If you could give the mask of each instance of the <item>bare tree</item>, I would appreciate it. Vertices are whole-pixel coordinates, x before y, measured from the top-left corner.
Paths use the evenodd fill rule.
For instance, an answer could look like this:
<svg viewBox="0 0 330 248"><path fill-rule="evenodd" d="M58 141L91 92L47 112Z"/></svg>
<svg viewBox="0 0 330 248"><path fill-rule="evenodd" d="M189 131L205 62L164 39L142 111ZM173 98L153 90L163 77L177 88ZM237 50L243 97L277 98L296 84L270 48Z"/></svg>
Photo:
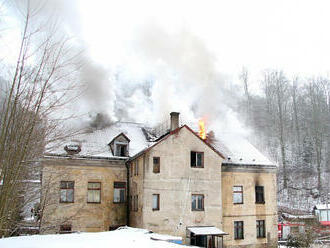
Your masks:
<svg viewBox="0 0 330 248"><path fill-rule="evenodd" d="M56 113L68 101L68 97L74 89L72 79L73 73L76 69L77 54L72 53L73 49L70 45L70 41L61 34L55 22L50 19L44 20L39 19L43 6L31 6L29 1L24 1L24 8L19 9L24 22L16 64L13 69L9 69L8 74L3 76L7 80L7 84L1 88L4 96L1 102L0 127L0 180L1 184L0 193L0 236L9 236L16 227L17 223L15 219L22 207L21 196L26 189L24 181L30 177L33 172L30 161L34 161L43 153L45 146L49 140L56 138L56 131L57 119L64 118Z"/></svg>

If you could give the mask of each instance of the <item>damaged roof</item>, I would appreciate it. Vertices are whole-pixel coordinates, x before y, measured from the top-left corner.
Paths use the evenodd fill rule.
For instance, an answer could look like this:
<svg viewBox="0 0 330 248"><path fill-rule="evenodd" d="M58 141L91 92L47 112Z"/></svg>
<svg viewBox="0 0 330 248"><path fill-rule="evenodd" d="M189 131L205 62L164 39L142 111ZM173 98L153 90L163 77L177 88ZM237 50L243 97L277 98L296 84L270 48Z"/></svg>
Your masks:
<svg viewBox="0 0 330 248"><path fill-rule="evenodd" d="M130 140L129 145L129 154L130 158L138 156L171 133L168 132L158 137L156 137L153 133L151 128L147 128L143 124L128 122L117 122L103 129L90 132L81 133L73 136L62 141L55 146L52 143L52 148L45 154L50 155L62 155L66 157L67 153L64 148L66 146L80 146L81 150L77 156L84 157L113 158L124 158L113 155L110 149L109 144L112 140L122 133ZM236 134L226 133L217 134L212 144L204 142L224 158L223 164L242 165L254 165L275 166L275 163L272 162L242 136ZM188 126L184 125L181 128L185 126L195 134L197 134L196 130L191 130Z"/></svg>

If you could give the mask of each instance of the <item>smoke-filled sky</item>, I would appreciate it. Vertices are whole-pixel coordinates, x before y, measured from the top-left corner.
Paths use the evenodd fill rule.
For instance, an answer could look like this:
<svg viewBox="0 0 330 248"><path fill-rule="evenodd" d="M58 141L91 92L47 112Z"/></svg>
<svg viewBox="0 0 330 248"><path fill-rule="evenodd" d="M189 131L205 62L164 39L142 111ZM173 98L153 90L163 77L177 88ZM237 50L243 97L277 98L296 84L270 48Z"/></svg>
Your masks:
<svg viewBox="0 0 330 248"><path fill-rule="evenodd" d="M57 13L62 22L64 32L76 39L80 46L84 47L84 65L80 79L87 89L80 103L75 108L75 112L106 113L114 120L124 120L154 123L168 117L169 111L177 111L182 113L183 118L193 121L204 116L211 123L224 129L238 130L242 128L238 118L232 110L231 105L235 97L228 92L239 83L238 75L244 65L251 76L251 90L258 91L258 83L263 69L283 69L290 77L297 74L304 76L328 74L330 66L330 34L327 30L330 19L328 12L330 5L328 0L282 0L172 1L141 0L137 1L85 0L48 0L49 10L57 9ZM6 52L11 50L17 35L14 31L1 39L6 43ZM9 23L13 16L9 16L7 20Z"/></svg>

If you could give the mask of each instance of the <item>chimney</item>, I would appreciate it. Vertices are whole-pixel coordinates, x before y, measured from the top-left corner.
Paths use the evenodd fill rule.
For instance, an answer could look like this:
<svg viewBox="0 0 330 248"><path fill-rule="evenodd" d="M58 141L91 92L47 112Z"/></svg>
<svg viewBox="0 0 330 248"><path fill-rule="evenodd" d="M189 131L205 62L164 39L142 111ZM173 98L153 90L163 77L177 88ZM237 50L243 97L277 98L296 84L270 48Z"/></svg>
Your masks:
<svg viewBox="0 0 330 248"><path fill-rule="evenodd" d="M179 114L181 113L177 112L171 112L170 115L171 124L170 125L170 131L172 131L178 128L179 126Z"/></svg>

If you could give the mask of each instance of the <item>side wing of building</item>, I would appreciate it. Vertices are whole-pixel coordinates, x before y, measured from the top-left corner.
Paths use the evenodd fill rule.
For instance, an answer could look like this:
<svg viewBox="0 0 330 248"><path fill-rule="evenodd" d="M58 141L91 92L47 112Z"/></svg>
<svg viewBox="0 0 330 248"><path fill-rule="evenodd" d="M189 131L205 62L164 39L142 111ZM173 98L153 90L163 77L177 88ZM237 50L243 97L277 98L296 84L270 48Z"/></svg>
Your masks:
<svg viewBox="0 0 330 248"><path fill-rule="evenodd" d="M223 225L224 231L228 233L224 241L226 247L270 247L277 244L277 208L276 173L277 169L276 166L265 166L234 164L224 164L222 166L222 191L223 213Z"/></svg>
<svg viewBox="0 0 330 248"><path fill-rule="evenodd" d="M42 158L42 181L41 220L41 233L61 233L79 231L93 232L96 231L105 231L126 224L126 169L124 160L86 159L63 157L50 156Z"/></svg>

